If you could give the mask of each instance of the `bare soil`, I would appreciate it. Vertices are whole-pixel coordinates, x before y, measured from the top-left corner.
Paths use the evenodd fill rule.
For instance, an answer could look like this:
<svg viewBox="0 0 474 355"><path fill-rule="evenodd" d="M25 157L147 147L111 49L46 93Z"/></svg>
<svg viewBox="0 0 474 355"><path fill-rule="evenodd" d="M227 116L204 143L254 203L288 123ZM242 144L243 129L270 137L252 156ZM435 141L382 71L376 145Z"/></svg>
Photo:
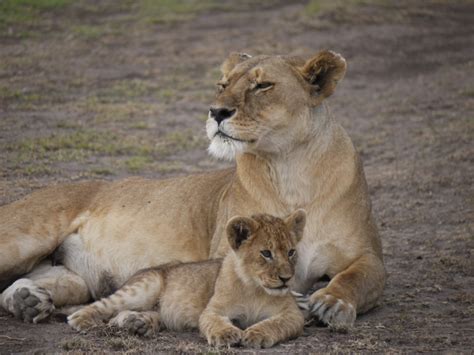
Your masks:
<svg viewBox="0 0 474 355"><path fill-rule="evenodd" d="M308 326L304 336L266 351L270 353L385 352L437 352L470 353L474 350L474 213L474 143L474 1L335 1L290 2L272 1L236 3L204 1L202 6L166 9L153 7L149 1L81 1L35 9L28 19L16 17L0 29L0 204L8 203L38 188L55 183L96 178L113 179L136 174L156 178L219 168L226 165L207 157L204 122L218 76L218 66L229 52L237 50L253 54L312 54L324 47L342 53L349 63L347 76L329 102L335 116L347 128L363 158L375 215L383 241L385 262L389 276L384 296L377 308L358 318L355 328L347 334L336 333L324 327ZM25 324L0 312L0 353L81 351L102 352L218 352L206 345L197 332L179 333L165 331L153 339L136 338L108 329L85 335L77 334L58 318L39 325ZM249 351L237 348L225 352Z"/></svg>

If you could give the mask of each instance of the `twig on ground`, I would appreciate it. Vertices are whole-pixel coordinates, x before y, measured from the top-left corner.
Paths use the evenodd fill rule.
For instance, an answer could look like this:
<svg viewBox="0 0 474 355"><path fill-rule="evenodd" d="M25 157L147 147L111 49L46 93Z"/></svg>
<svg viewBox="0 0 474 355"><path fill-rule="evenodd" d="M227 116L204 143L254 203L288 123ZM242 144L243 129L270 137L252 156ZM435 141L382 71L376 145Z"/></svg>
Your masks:
<svg viewBox="0 0 474 355"><path fill-rule="evenodd" d="M0 338L3 338L8 340L17 341L23 341L27 339L25 338L17 338L6 335L0 335Z"/></svg>

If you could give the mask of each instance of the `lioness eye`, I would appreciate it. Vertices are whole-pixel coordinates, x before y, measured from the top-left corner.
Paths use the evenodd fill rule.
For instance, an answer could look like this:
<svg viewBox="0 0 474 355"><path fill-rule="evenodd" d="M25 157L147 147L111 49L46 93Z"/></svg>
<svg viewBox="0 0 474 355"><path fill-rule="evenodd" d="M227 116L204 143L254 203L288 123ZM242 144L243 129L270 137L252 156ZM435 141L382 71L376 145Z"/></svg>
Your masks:
<svg viewBox="0 0 474 355"><path fill-rule="evenodd" d="M271 251L267 250L263 250L262 252L261 250L261 255L266 258L270 259L272 258L272 254Z"/></svg>
<svg viewBox="0 0 474 355"><path fill-rule="evenodd" d="M267 89L271 88L273 85L272 83L268 82L263 82L261 83L257 83L257 85L255 87L256 90L260 90Z"/></svg>
<svg viewBox="0 0 474 355"><path fill-rule="evenodd" d="M225 83L219 82L216 84L219 92L220 92L224 91L227 86L227 84Z"/></svg>
<svg viewBox="0 0 474 355"><path fill-rule="evenodd" d="M291 249L288 253L288 256L291 257L295 255L296 251L295 249Z"/></svg>

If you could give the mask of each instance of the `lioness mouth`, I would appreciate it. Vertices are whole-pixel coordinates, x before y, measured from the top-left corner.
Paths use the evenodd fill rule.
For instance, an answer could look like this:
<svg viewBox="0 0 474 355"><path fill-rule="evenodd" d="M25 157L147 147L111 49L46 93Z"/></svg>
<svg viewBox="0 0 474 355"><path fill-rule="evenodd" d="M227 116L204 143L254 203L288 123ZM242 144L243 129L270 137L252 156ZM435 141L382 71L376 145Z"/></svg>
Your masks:
<svg viewBox="0 0 474 355"><path fill-rule="evenodd" d="M251 143L255 141L253 140L245 140L234 137L231 136L219 130L220 131L216 132L215 136L219 136L225 138L237 141L247 143Z"/></svg>

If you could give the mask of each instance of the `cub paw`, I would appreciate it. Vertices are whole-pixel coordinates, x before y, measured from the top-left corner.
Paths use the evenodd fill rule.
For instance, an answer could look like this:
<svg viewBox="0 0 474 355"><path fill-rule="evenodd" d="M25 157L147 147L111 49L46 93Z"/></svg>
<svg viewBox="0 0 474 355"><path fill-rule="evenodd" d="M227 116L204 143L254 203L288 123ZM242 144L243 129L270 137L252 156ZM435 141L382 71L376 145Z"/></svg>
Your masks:
<svg viewBox="0 0 474 355"><path fill-rule="evenodd" d="M242 340L242 344L247 347L260 348L267 348L272 346L276 343L271 336L260 330L252 327L245 330Z"/></svg>
<svg viewBox="0 0 474 355"><path fill-rule="evenodd" d="M87 307L86 307L68 316L67 320L69 325L74 329L81 332L84 332L100 325L102 323L97 320L92 311Z"/></svg>
<svg viewBox="0 0 474 355"><path fill-rule="evenodd" d="M356 318L356 311L354 306L347 301L336 297L331 294L325 288L317 291L310 296L309 303L309 308L311 315L312 315L335 330L345 331L353 326Z"/></svg>
<svg viewBox="0 0 474 355"><path fill-rule="evenodd" d="M214 346L229 346L239 344L242 338L243 331L237 327L231 326L233 327L228 327L215 332L215 333L206 335L209 345Z"/></svg>
<svg viewBox="0 0 474 355"><path fill-rule="evenodd" d="M28 279L19 279L3 292L2 296L4 308L13 314L17 318L30 323L36 323L48 317L53 312L54 307L50 291L47 290L34 284L34 282Z"/></svg>
<svg viewBox="0 0 474 355"><path fill-rule="evenodd" d="M159 324L158 320L153 318L153 316L148 315L145 313L136 312L132 311L123 311L118 316L111 320L109 324L112 325L117 326L128 331L131 334L140 336L149 337L153 335L159 331Z"/></svg>

